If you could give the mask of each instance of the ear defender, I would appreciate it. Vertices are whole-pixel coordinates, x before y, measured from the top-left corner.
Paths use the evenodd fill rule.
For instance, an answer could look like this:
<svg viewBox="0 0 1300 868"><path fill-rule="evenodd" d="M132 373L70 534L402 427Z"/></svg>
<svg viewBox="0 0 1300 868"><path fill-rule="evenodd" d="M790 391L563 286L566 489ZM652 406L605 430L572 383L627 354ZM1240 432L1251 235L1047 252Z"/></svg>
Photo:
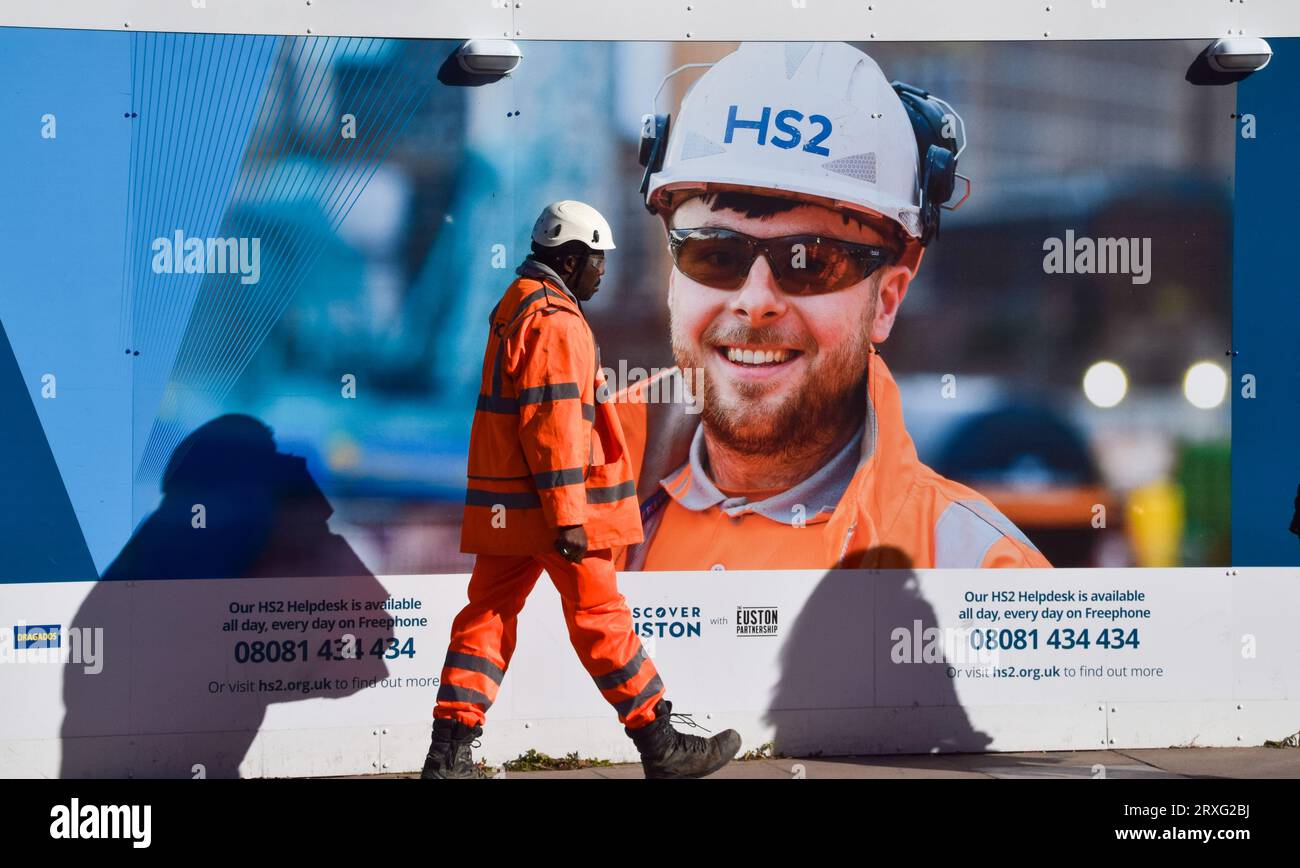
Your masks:
<svg viewBox="0 0 1300 868"><path fill-rule="evenodd" d="M667 149L670 114L648 114L643 116L641 135L638 153L638 163L646 169L639 189L643 202L649 186L651 176L662 169ZM646 202L647 209L654 213L653 208Z"/></svg>
<svg viewBox="0 0 1300 868"><path fill-rule="evenodd" d="M931 96L928 91L899 81L891 83L908 114L917 142L918 153L921 157L920 171L922 232L920 242L924 247L938 235L941 207L951 199L955 188L959 147L954 128L952 135L945 134L957 121L955 114L951 115L947 104Z"/></svg>
<svg viewBox="0 0 1300 868"><path fill-rule="evenodd" d="M955 188L957 158L952 150L935 145L930 145L927 151L921 181L922 187L925 192L922 213L923 232L920 241L925 246L938 235L940 212L941 208L951 197Z"/></svg>

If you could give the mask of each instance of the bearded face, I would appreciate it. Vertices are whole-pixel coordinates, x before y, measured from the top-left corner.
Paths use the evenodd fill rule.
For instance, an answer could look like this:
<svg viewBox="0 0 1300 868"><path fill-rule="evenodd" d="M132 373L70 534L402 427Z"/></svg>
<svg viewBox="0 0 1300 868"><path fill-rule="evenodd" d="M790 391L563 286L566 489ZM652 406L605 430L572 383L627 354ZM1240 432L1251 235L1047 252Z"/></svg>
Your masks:
<svg viewBox="0 0 1300 868"><path fill-rule="evenodd" d="M786 451L811 449L840 439L847 427L860 426L864 411L869 343L886 338L902 292L893 292L890 308L882 318L881 286L897 286L897 267L883 269L853 286L825 294L792 296L780 289L764 256L757 257L744 284L736 290L717 289L695 282L675 269L670 277L669 300L672 345L676 363L685 370L703 370L703 383L691 384L703 392L703 421L710 435L731 449L744 454L779 456ZM866 225L847 222L838 211L807 204L782 213L753 218L731 210L712 211L699 199L686 202L672 215L672 228L720 227L760 238L807 234L866 244L886 244L886 238Z"/></svg>
<svg viewBox="0 0 1300 868"><path fill-rule="evenodd" d="M772 325L754 329L745 324L711 325L694 342L675 315L670 314L675 362L684 370L703 370L702 383L691 384L703 390L702 419L712 434L735 451L746 454L779 454L790 444L809 446L832 440L847 426L858 424L863 414L872 303L857 315L845 339L825 348L801 330ZM745 361L747 351L756 359L761 352L765 361Z"/></svg>

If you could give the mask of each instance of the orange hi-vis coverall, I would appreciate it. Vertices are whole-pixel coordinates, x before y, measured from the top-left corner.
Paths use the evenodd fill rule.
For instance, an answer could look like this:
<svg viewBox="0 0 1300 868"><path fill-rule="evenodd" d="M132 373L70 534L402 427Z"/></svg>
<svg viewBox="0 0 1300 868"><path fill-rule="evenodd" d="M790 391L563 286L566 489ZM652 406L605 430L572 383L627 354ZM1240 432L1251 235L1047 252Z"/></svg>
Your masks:
<svg viewBox="0 0 1300 868"><path fill-rule="evenodd" d="M863 429L858 435L860 454L851 457L836 499L799 504L806 517L798 523L772 513L771 501L746 504L719 491L708 479L700 479L689 459L701 415L689 413L685 404L654 401L655 394L681 395L681 383L648 379L632 385L614 400L635 466L646 541L614 552L619 569L679 570L686 569L969 568L1051 567L1032 542L987 499L965 485L943 477L921 462L905 426L898 386L878 352L871 346L868 367L867 410ZM681 379L679 369L673 368L658 376ZM842 470L839 457L821 473ZM822 480L822 490L835 487Z"/></svg>
<svg viewBox="0 0 1300 868"><path fill-rule="evenodd" d="M468 590L469 603L455 618L433 716L458 719L467 726L481 725L497 693L515 648L518 611L544 569L559 591L571 641L583 664L624 725L633 729L650 723L665 686L634 633L630 610L617 587L611 548L640 542L643 538L629 456L616 413L604 399L608 394L594 337L574 297L554 271L529 258L492 313L481 388L471 434L461 549L477 555ZM560 526L583 525L589 543L586 557L575 565L554 549Z"/></svg>

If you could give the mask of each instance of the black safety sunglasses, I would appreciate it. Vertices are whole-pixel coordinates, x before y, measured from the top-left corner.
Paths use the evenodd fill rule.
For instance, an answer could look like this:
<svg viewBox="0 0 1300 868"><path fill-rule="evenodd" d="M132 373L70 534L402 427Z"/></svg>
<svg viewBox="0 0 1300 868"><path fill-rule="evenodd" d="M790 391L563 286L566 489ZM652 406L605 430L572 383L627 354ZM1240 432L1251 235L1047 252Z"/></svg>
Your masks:
<svg viewBox="0 0 1300 868"><path fill-rule="evenodd" d="M803 296L833 292L857 284L896 258L896 252L888 248L808 235L757 238L722 228L668 229L670 252L679 271L696 282L718 289L736 289L743 285L755 260L760 253L764 254L779 286L787 294Z"/></svg>

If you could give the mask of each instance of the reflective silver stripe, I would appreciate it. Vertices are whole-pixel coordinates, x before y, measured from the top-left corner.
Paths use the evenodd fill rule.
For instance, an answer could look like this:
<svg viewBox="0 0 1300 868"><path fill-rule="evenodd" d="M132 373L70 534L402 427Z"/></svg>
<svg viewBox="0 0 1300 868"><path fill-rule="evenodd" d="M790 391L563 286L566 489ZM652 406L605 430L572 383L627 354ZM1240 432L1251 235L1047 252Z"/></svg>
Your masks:
<svg viewBox="0 0 1300 868"><path fill-rule="evenodd" d="M594 680L598 688L602 690L614 688L634 678L639 672L644 662L647 658L643 647L639 646L637 652L628 664L613 672L595 678Z"/></svg>
<svg viewBox="0 0 1300 868"><path fill-rule="evenodd" d="M521 405L532 404L541 402L581 397L578 384L574 382L566 382L526 388L520 391L517 401Z"/></svg>
<svg viewBox="0 0 1300 868"><path fill-rule="evenodd" d="M487 658L460 652L449 651L444 662L444 668L454 668L481 673L487 676L500 686L506 672Z"/></svg>
<svg viewBox="0 0 1300 868"><path fill-rule="evenodd" d="M612 704L619 717L624 718L641 706L658 693L664 690L664 686L657 672L635 698Z"/></svg>
<svg viewBox="0 0 1300 868"><path fill-rule="evenodd" d="M544 283L542 288L534 291L522 299L513 314L505 329L506 332L515 324L527 309L536 301L543 298L548 297L548 291Z"/></svg>
<svg viewBox="0 0 1300 868"><path fill-rule="evenodd" d="M582 394L578 390L577 383L552 383L548 386L534 386L519 392L519 398L505 398L499 395L478 395L478 408L488 413L517 413L522 404L540 404L549 400L563 400L569 398L581 398ZM582 418L590 422L595 420L595 408L593 404L582 404ZM498 381L494 374L493 382Z"/></svg>
<svg viewBox="0 0 1300 868"><path fill-rule="evenodd" d="M1010 536L1033 548L1026 536L999 512L983 502L967 500L951 503L943 512L935 526L935 568L977 568L981 566L990 548L1005 536Z"/></svg>
<svg viewBox="0 0 1300 868"><path fill-rule="evenodd" d="M614 502L626 498L635 496L635 483L630 480L616 485L602 488L588 488L586 492L588 504L600 504Z"/></svg>
<svg viewBox="0 0 1300 868"><path fill-rule="evenodd" d="M520 405L538 403L543 401L573 398L580 398L580 393L576 383L566 383L527 389L523 391L517 399L495 395L478 395L477 408L482 411L506 414L516 414ZM595 407L591 404L582 404L581 410L583 419L590 422L595 420ZM499 379L494 373L494 382Z"/></svg>
<svg viewBox="0 0 1300 868"><path fill-rule="evenodd" d="M497 335L498 339L498 348L494 359L492 377L492 395L500 398L502 389L502 376L501 371L505 348L505 334L510 331L528 307L538 300L548 295L544 285L542 289L536 290L521 300L510 320L503 328L501 333Z"/></svg>
<svg viewBox="0 0 1300 868"><path fill-rule="evenodd" d="M510 509L536 508L541 506L540 496L531 492L518 492L508 493L469 488L466 492L465 504L470 506L493 507L500 505ZM630 480L618 485L602 488L586 489L586 496L588 504L603 504L634 496L635 484ZM534 479L539 488L551 488L561 485L577 484L583 481L582 472L574 468L535 475Z"/></svg>
<svg viewBox="0 0 1300 868"><path fill-rule="evenodd" d="M957 502L977 513L983 519L996 527L1005 535L1013 537L1025 545L1038 552L1037 548L1021 530L1004 515L990 504L986 502L977 500L965 500Z"/></svg>
<svg viewBox="0 0 1300 868"><path fill-rule="evenodd" d="M500 505L510 509L536 508L541 506L540 498L533 492L510 493L496 492L472 488L467 490L465 503L469 506L493 507Z"/></svg>
<svg viewBox="0 0 1300 868"><path fill-rule="evenodd" d="M514 414L518 412L518 405L516 399L492 395L478 395L477 409L482 411L505 414Z"/></svg>
<svg viewBox="0 0 1300 868"><path fill-rule="evenodd" d="M492 396L497 397L501 397L502 387L502 366L505 348L505 342L504 337L498 337L498 349L494 358L492 374Z"/></svg>
<svg viewBox="0 0 1300 868"><path fill-rule="evenodd" d="M485 711L492 706L492 700L482 693L472 689L444 682L440 687L436 697L438 702L466 702L478 706Z"/></svg>
<svg viewBox="0 0 1300 868"><path fill-rule="evenodd" d="M533 479L539 489L546 489L582 483L584 479L584 471L580 468L571 468L554 471L550 471L534 474Z"/></svg>

